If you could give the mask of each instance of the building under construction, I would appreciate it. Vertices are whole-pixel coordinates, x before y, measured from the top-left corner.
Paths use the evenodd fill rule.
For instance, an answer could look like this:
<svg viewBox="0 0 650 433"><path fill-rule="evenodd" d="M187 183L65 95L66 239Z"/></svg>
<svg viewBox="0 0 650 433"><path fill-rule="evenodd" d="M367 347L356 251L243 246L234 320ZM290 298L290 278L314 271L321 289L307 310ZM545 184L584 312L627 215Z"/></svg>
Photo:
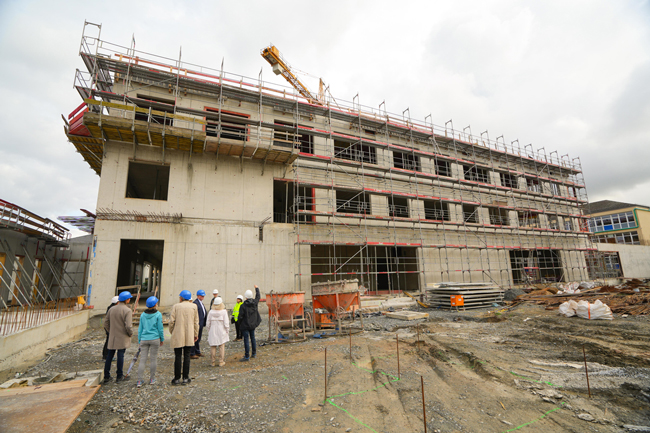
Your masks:
<svg viewBox="0 0 650 433"><path fill-rule="evenodd" d="M267 291L308 291L313 282L356 278L368 292L418 291L430 282L491 282L506 287L530 282L572 281L588 278L586 254L592 250L582 209L588 202L579 159L488 136L487 132L474 136L469 128L455 129L451 121L439 127L427 119L412 119L408 110L396 115L387 111L383 103L374 108L333 98L326 90L314 95L302 86L274 46L261 53L294 87L284 87L240 76L174 59L161 57L103 41L99 25L96 36L87 35L93 25L87 24L79 47L86 70L76 72L75 87L84 102L66 118L66 135L94 171L101 176L94 232L96 251L92 266L90 304L107 305L118 287L139 286L144 294L158 293L164 307L176 302L179 290L218 289L228 303L255 283Z"/></svg>

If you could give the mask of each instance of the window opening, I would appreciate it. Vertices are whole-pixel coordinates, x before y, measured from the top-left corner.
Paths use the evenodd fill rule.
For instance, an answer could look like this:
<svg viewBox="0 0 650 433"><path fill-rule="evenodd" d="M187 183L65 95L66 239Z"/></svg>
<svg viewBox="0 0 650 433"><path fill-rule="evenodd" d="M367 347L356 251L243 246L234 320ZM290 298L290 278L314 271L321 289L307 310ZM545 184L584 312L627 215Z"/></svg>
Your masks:
<svg viewBox="0 0 650 433"><path fill-rule="evenodd" d="M168 197L168 193L170 173L170 166L152 163L142 163L134 161L129 161L127 180L126 198L135 198L167 201Z"/></svg>
<svg viewBox="0 0 650 433"><path fill-rule="evenodd" d="M424 206L425 218L429 220L449 221L448 203L437 200L424 200Z"/></svg>
<svg viewBox="0 0 650 433"><path fill-rule="evenodd" d="M508 226L508 211L505 209L489 207L491 208L488 208L490 221L490 224L495 225L501 225Z"/></svg>
<svg viewBox="0 0 650 433"><path fill-rule="evenodd" d="M462 207L463 209L463 221L466 223L478 223L478 216L479 206L467 205L464 204Z"/></svg>
<svg viewBox="0 0 650 433"><path fill-rule="evenodd" d="M501 185L505 187L512 188L518 188L518 186L517 177L509 173L500 173Z"/></svg>
<svg viewBox="0 0 650 433"><path fill-rule="evenodd" d="M465 179L471 181L484 183L488 183L489 179L488 175L488 171L486 169L475 166L464 165L463 167Z"/></svg>

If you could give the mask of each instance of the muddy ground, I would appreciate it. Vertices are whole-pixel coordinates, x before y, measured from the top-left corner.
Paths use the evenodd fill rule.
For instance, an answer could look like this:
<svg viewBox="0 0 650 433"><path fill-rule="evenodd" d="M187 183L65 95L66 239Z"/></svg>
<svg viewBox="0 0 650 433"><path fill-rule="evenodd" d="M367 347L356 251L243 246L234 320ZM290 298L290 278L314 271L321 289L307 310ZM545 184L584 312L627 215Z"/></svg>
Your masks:
<svg viewBox="0 0 650 433"><path fill-rule="evenodd" d="M210 367L209 355L191 363L191 385L171 387L174 353L167 343L158 354L157 384L136 389L136 377L124 383L103 386L70 429L73 433L126 431L197 432L424 432L421 387L421 376L424 382L427 432L616 432L629 431L624 425L650 425L650 321L648 317L617 317L612 321L590 321L574 317L566 318L539 306L523 305L497 315L492 311L445 312L428 310L430 318L417 324L374 316L365 320L366 331L352 336L352 360L347 336L260 346L257 358L242 364L243 343L231 342L227 346L225 367ZM100 369L103 331L95 329L76 342L51 351L45 362L31 366L28 375ZM592 399L588 397L582 348L586 350ZM258 342L265 342L268 332L265 319L258 333ZM395 335L400 335L400 374L398 378ZM136 338L124 361L126 369L137 348ZM327 401L325 397L325 349L327 349ZM416 332L419 325L420 344Z"/></svg>

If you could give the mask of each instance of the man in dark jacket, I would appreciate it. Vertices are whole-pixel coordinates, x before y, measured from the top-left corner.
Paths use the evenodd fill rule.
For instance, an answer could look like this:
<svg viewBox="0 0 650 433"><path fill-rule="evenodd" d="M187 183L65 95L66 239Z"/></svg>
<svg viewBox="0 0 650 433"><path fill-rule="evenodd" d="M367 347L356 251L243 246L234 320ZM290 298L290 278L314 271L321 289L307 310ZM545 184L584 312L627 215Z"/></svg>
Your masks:
<svg viewBox="0 0 650 433"><path fill-rule="evenodd" d="M247 361L251 358L256 358L256 349L255 330L261 322L261 317L258 310L258 305L260 298L260 292L259 287L255 285L256 294L254 300L252 290L247 290L244 295L246 299L240 307L239 312L238 322L241 321L240 328L244 339L245 355L240 361ZM249 337L252 345L252 351L249 351Z"/></svg>
<svg viewBox="0 0 650 433"><path fill-rule="evenodd" d="M200 347L199 345L201 340L203 327L205 326L207 314L203 301L205 294L205 290L198 290L194 302L197 306L199 319L199 327L198 338L195 343L194 347L191 349L190 358L193 359L197 359L202 356L204 356L200 351Z"/></svg>

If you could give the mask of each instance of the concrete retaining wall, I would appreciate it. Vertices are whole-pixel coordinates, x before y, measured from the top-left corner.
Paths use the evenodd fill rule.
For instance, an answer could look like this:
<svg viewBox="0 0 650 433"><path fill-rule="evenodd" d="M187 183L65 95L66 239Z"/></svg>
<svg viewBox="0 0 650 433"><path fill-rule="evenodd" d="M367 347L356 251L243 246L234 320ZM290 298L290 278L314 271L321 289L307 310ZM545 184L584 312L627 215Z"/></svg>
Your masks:
<svg viewBox="0 0 650 433"><path fill-rule="evenodd" d="M17 366L28 360L36 359L44 355L48 349L73 340L83 333L87 328L89 310L83 310L55 320L51 322L6 336L0 336L0 371Z"/></svg>

